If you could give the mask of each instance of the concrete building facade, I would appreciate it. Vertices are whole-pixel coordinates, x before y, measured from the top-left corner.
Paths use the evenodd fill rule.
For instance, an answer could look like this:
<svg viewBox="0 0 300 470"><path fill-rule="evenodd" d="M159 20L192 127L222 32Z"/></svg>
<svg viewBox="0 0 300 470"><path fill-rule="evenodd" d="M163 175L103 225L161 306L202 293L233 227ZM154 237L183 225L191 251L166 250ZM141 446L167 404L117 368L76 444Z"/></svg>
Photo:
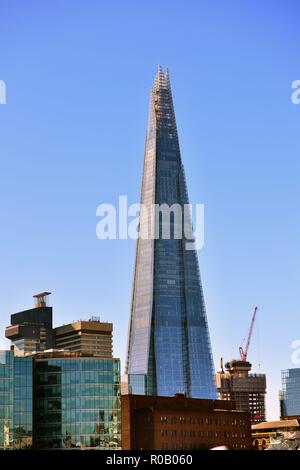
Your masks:
<svg viewBox="0 0 300 470"><path fill-rule="evenodd" d="M85 321L77 321L66 325L60 326L54 329L54 341L56 349L63 349L75 352L81 352L85 354L89 354L103 357L112 358L113 356L113 341L112 339L113 327L112 323L102 322L93 318L91 320Z"/></svg>

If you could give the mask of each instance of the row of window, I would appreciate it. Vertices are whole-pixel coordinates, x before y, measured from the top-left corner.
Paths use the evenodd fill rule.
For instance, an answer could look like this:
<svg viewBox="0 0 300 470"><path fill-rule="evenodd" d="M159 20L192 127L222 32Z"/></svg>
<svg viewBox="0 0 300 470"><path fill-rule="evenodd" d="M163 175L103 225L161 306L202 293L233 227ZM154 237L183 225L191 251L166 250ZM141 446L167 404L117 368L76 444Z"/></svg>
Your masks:
<svg viewBox="0 0 300 470"><path fill-rule="evenodd" d="M178 436L183 437L209 437L240 438L246 438L246 433L242 432L238 433L237 432L217 431L198 431L192 430L188 431L184 430L178 431L180 430L167 430L161 429L161 436L165 436L176 437Z"/></svg>
<svg viewBox="0 0 300 470"><path fill-rule="evenodd" d="M55 371L57 367L57 372L64 371L62 372L77 371L114 371L119 372L120 368L119 360L115 359L110 360L92 359L76 359L78 360L68 359L59 360L57 359L52 359L48 361L37 361L36 365L40 373L42 372L50 372L51 370Z"/></svg>
<svg viewBox="0 0 300 470"><path fill-rule="evenodd" d="M95 345L112 346L112 342L109 338L105 339L93 339L85 338L81 337L83 338L73 338L66 340L62 340L59 344L60 348L62 346L68 347L66 346L78 345L76 346L85 345Z"/></svg>
<svg viewBox="0 0 300 470"><path fill-rule="evenodd" d="M74 434L99 435L104 437L107 435L113 436L120 435L121 428L120 424L115 424L110 427L106 424L102 425L95 425L92 423L83 424L74 426L67 431L67 433L63 433L59 423L47 426L43 426L38 423L35 427L36 433L40 438L48 436L57 437L61 435Z"/></svg>
<svg viewBox="0 0 300 470"><path fill-rule="evenodd" d="M79 435L73 436L67 436L63 439L52 436L38 437L36 444L37 444L37 448L45 449L54 448L66 448L75 447L79 448L83 447L94 448L92 447L106 449L108 450L112 448L117 449L121 449L121 437L115 437L108 436L104 439L101 438L101 436Z"/></svg>
<svg viewBox="0 0 300 470"><path fill-rule="evenodd" d="M119 398L109 397L93 398L87 397L89 398L85 398L57 399L53 398L39 399L36 400L36 409L41 410L45 410L49 411L53 410L62 410L62 411L86 409L86 410L113 409L120 409L120 402Z"/></svg>
<svg viewBox="0 0 300 470"><path fill-rule="evenodd" d="M36 378L36 382L40 384L48 385L69 384L83 384L88 383L93 385L98 384L113 383L119 383L120 378L118 374L94 372L82 372L71 372L53 373L39 374Z"/></svg>
<svg viewBox="0 0 300 470"><path fill-rule="evenodd" d="M234 420L214 418L216 419L208 418L197 418L189 417L191 418L179 417L173 417L169 418L166 416L161 416L159 421L163 424L169 423L172 424L182 424L205 425L203 424L210 425L228 425L237 426L237 425L241 426L245 426L245 420L241 419L232 419ZM145 420L149 420L149 417L146 417Z"/></svg>
<svg viewBox="0 0 300 470"><path fill-rule="evenodd" d="M66 410L63 414L59 413L48 413L44 410L37 410L35 415L37 420L45 422L50 422L52 423L57 421L58 417L62 422L67 423L69 422L78 423L86 421L87 422L113 422L116 418L119 420L121 419L119 410L89 410L84 409L80 410Z"/></svg>
<svg viewBox="0 0 300 470"><path fill-rule="evenodd" d="M194 450L201 449L201 445L193 443L189 444L183 443L182 444L176 443L162 443L161 446L161 450ZM230 447L233 449L245 449L248 447L244 444L232 444ZM223 445L223 443L219 443L219 445Z"/></svg>
<svg viewBox="0 0 300 470"><path fill-rule="evenodd" d="M70 384L49 384L45 385L43 384L36 388L38 396L42 398L45 397L50 397L57 396L68 397L75 396L73 397L83 396L100 397L119 396L119 384L112 385L109 383L100 385L95 383L86 384L85 382L79 384L71 382ZM28 395L31 393L29 391Z"/></svg>

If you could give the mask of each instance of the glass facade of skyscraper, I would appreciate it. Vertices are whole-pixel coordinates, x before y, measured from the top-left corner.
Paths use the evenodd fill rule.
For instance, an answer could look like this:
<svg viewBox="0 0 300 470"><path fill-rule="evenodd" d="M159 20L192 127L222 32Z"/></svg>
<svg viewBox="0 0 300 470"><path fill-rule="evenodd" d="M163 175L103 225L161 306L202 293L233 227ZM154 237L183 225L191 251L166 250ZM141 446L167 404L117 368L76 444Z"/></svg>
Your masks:
<svg viewBox="0 0 300 470"><path fill-rule="evenodd" d="M293 369L282 370L282 390L280 393L281 417L292 416L300 416L300 368L293 368Z"/></svg>
<svg viewBox="0 0 300 470"><path fill-rule="evenodd" d="M147 210L140 215L140 234L137 243L127 362L126 371L128 375L129 389L133 394L172 396L176 393L183 392L189 397L202 398L216 398L213 362L196 250L186 248L187 236L183 229L191 219L189 214L187 219L183 220L184 208L188 203L188 198L183 165L181 158L168 72L164 75L161 68L156 77L150 99L149 122L147 130L141 198L141 202ZM163 232L165 227L162 215L154 220L154 230L149 221L149 215L154 204L158 205L167 204L169 208L176 204L182 208L181 225L181 236L174 236L179 224L173 213L169 219L170 237L164 237Z"/></svg>
<svg viewBox="0 0 300 470"><path fill-rule="evenodd" d="M33 362L32 357L15 357L11 351L0 351L0 449L27 449L32 447L32 410Z"/></svg>
<svg viewBox="0 0 300 470"><path fill-rule="evenodd" d="M34 447L38 449L64 448L105 449L119 449L121 445L120 387L120 363L118 359L105 359L89 357L65 357L57 358L35 358L34 372Z"/></svg>

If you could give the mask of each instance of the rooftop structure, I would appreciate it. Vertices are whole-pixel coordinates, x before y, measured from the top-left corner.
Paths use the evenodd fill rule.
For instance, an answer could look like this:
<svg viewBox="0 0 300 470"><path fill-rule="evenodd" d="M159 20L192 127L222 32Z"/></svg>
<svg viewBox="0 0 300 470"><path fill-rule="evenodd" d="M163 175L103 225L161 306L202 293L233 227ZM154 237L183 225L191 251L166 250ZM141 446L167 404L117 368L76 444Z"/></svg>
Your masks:
<svg viewBox="0 0 300 470"><path fill-rule="evenodd" d="M16 355L23 355L31 352L40 350L41 351L53 347L52 315L52 307L46 306L46 297L51 293L44 292L44 293L35 295L36 302L36 306L31 309L22 311L11 315L11 325L6 328L5 332L5 336L12 341L12 346Z"/></svg>

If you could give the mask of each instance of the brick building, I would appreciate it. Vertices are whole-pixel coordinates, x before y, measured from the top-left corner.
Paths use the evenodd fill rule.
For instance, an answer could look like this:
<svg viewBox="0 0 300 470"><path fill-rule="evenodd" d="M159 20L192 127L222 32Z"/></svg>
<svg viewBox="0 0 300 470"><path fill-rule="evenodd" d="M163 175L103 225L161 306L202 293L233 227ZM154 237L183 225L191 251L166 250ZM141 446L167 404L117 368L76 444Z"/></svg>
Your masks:
<svg viewBox="0 0 300 470"><path fill-rule="evenodd" d="M222 400L215 400L188 398L178 393L175 397L162 397L135 395L123 395L121 399L122 421L122 450L174 450L209 449L216 446L225 445L230 449L252 449L250 413L234 410L234 402Z"/></svg>

